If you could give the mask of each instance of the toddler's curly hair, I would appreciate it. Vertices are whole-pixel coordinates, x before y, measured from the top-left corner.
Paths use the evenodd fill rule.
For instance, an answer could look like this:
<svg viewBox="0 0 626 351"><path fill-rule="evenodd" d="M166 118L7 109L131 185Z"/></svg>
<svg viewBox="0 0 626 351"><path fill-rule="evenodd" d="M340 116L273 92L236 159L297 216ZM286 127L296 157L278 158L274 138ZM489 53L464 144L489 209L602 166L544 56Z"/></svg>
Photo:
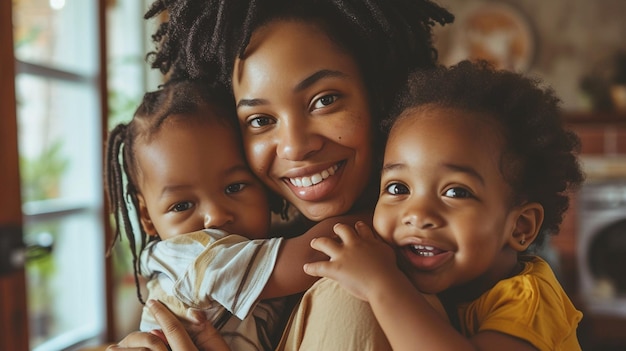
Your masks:
<svg viewBox="0 0 626 351"><path fill-rule="evenodd" d="M559 99L550 87L542 88L541 81L509 71L495 69L485 61L472 62L465 60L449 68L441 66L434 69L416 71L410 75L404 91L400 94L389 118L383 122L383 128L389 130L406 109L425 105L456 109L491 118L499 124L505 140L505 150L501 153L500 168L505 180L513 187L513 203L532 202L540 203L544 209L544 220L538 236L532 246L540 247L547 235L558 233L564 212L569 208L569 194L580 186L584 179L577 157L580 150L580 141L577 135L564 127Z"/></svg>

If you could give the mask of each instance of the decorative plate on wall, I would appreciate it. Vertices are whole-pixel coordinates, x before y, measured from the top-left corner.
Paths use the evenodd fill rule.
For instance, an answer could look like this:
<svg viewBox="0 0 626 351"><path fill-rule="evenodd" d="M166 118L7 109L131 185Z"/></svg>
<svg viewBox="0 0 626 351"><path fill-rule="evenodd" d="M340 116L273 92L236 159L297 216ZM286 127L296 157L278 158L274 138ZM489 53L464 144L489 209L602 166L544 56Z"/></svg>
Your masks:
<svg viewBox="0 0 626 351"><path fill-rule="evenodd" d="M517 8L507 3L489 2L479 6L456 19L455 23L451 25L447 36L440 38L443 42L438 43L441 64L449 65L454 64L464 59L484 59L490 61L498 68L516 71L527 71L531 65L535 54L535 39L534 32L526 16Z"/></svg>

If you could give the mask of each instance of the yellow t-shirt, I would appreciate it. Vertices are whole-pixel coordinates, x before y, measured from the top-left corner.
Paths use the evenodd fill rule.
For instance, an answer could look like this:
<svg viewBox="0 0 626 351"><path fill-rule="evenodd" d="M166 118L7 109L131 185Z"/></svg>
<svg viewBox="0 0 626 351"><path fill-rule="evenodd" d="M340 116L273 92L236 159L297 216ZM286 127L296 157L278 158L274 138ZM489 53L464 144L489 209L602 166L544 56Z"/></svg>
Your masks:
<svg viewBox="0 0 626 351"><path fill-rule="evenodd" d="M525 266L521 273L513 277L501 281L488 291L472 302L459 307L458 312L462 331L468 338L481 331L495 331L514 336L527 341L540 350L552 351L565 350L563 351L581 350L576 334L576 330L579 322L582 318L582 313L576 309L560 285L548 264L541 258L533 256L523 258Z"/></svg>

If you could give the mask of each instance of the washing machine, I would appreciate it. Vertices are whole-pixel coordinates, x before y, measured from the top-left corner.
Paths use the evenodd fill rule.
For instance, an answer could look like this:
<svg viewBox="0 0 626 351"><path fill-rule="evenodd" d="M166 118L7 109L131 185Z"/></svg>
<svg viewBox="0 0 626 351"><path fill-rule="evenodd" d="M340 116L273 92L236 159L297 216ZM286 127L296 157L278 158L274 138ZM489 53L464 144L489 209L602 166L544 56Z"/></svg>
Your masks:
<svg viewBox="0 0 626 351"><path fill-rule="evenodd" d="M585 309L595 314L618 316L622 317L626 316L626 179L619 180L596 182L587 182L582 188L579 194L578 207L578 230L577 247L580 291L580 295L585 304Z"/></svg>

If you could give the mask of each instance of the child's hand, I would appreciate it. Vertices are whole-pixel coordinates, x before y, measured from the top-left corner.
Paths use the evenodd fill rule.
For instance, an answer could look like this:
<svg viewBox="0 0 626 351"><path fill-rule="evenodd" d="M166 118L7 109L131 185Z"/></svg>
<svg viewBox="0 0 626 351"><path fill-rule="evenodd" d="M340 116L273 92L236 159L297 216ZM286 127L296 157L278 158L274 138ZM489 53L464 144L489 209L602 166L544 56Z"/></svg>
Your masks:
<svg viewBox="0 0 626 351"><path fill-rule="evenodd" d="M375 234L372 229L362 222L357 222L353 228L345 224L336 224L333 229L342 242L325 237L316 238L311 241L311 247L329 256L330 260L305 264L303 268L306 273L313 276L326 277L336 281L357 298L369 301L368 295L377 292L379 287L384 287L391 280L396 279L398 274L402 275L396 264L396 257L393 249Z"/></svg>

